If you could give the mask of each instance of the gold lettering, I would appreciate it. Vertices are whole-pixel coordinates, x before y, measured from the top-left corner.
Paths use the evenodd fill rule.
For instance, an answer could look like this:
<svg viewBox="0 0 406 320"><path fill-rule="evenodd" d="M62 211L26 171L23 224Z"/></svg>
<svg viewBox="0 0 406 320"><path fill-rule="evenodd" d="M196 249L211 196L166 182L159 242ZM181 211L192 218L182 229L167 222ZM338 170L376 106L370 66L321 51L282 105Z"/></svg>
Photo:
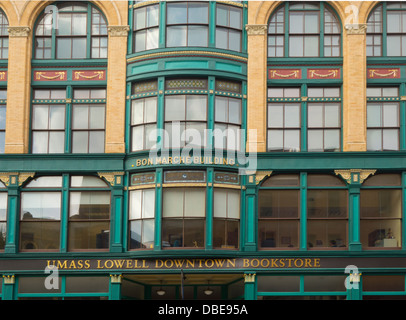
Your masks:
<svg viewBox="0 0 406 320"><path fill-rule="evenodd" d="M252 267L258 267L259 265L259 259L252 259L251 264Z"/></svg>
<svg viewBox="0 0 406 320"><path fill-rule="evenodd" d="M103 268L102 267L101 265L100 267L100 264L101 260L97 260L97 269Z"/></svg>
<svg viewBox="0 0 406 320"><path fill-rule="evenodd" d="M278 268L279 266L278 267L277 263L279 259L272 259L271 262L271 267L274 268Z"/></svg>
<svg viewBox="0 0 406 320"><path fill-rule="evenodd" d="M185 266L188 267L189 267L189 264L193 269L195 266L195 260L193 259L192 261L188 260L186 260L187 265Z"/></svg>
<svg viewBox="0 0 406 320"><path fill-rule="evenodd" d="M164 262L166 263L164 263L166 268L172 268L174 263L172 260L169 259ZM170 264L168 266L168 262L169 260Z"/></svg>
<svg viewBox="0 0 406 320"><path fill-rule="evenodd" d="M170 155L168 158L168 163L171 164L172 164L172 158Z"/></svg>
<svg viewBox="0 0 406 320"><path fill-rule="evenodd" d="M72 269L76 269L76 265L74 260L73 260L70 262L69 269L74 268Z"/></svg>
<svg viewBox="0 0 406 320"><path fill-rule="evenodd" d="M311 267L312 266L311 263L311 259L307 259L309 258L305 259L305 267Z"/></svg>
<svg viewBox="0 0 406 320"><path fill-rule="evenodd" d="M223 259L215 259L216 266L219 267L223 267L223 266L225 262L225 260Z"/></svg>
<svg viewBox="0 0 406 320"><path fill-rule="evenodd" d="M270 262L269 261L268 259L261 259L261 267L265 268L269 267ZM264 265L264 261L266 262Z"/></svg>
<svg viewBox="0 0 406 320"><path fill-rule="evenodd" d="M104 264L105 267L109 269L113 267L114 266L114 262L111 260L106 260Z"/></svg>
<svg viewBox="0 0 406 320"><path fill-rule="evenodd" d="M212 268L214 264L214 261L212 259L208 259L207 261L206 259L205 266L208 268ZM209 264L210 262L210 266Z"/></svg>
<svg viewBox="0 0 406 320"><path fill-rule="evenodd" d="M243 266L245 267L249 267L250 263L249 265L249 259L243 259Z"/></svg>
<svg viewBox="0 0 406 320"><path fill-rule="evenodd" d="M157 165L162 163L162 159L160 157L155 159L155 164Z"/></svg>
<svg viewBox="0 0 406 320"><path fill-rule="evenodd" d="M143 261L142 267L144 268L148 268L150 267L146 265L146 261L145 260L141 260Z"/></svg>
<svg viewBox="0 0 406 320"><path fill-rule="evenodd" d="M280 267L285 267L285 263L284 259L281 259L280 262Z"/></svg>
<svg viewBox="0 0 406 320"><path fill-rule="evenodd" d="M116 268L122 268L124 264L125 260L114 260L114 262L116 266Z"/></svg>
<svg viewBox="0 0 406 320"><path fill-rule="evenodd" d="M285 260L288 260L289 264L288 265L289 269L291 266L291 264L294 259L290 258Z"/></svg>
<svg viewBox="0 0 406 320"><path fill-rule="evenodd" d="M83 267L83 260L78 260L78 266L76 266L80 269L84 268Z"/></svg>
<svg viewBox="0 0 406 320"><path fill-rule="evenodd" d="M129 269L133 268L133 265L132 267L133 263L133 260L129 259L127 259L126 262L126 268Z"/></svg>
<svg viewBox="0 0 406 320"><path fill-rule="evenodd" d="M67 260L64 260L64 261L62 264L60 260L58 260L56 267L59 269L66 269L67 267Z"/></svg>
<svg viewBox="0 0 406 320"><path fill-rule="evenodd" d="M136 160L136 165L137 167L141 166L141 160L139 159Z"/></svg>
<svg viewBox="0 0 406 320"><path fill-rule="evenodd" d="M303 261L302 259L295 259L294 263L295 267L300 268L302 267L304 262ZM299 265L297 262L298 260L300 263Z"/></svg>
<svg viewBox="0 0 406 320"><path fill-rule="evenodd" d="M179 159L178 161L179 157L178 156L174 156L176 157L173 157L173 163L175 164L179 163Z"/></svg>
<svg viewBox="0 0 406 320"><path fill-rule="evenodd" d="M233 268L234 266L235 268L235 259L230 260L232 259L227 259L227 266L228 268L231 264Z"/></svg>
<svg viewBox="0 0 406 320"><path fill-rule="evenodd" d="M91 261L87 260L85 262L85 268L88 269L90 268L90 262Z"/></svg>
<svg viewBox="0 0 406 320"><path fill-rule="evenodd" d="M189 155L186 159L186 163L189 164L193 163L192 162L192 160L190 156Z"/></svg>
<svg viewBox="0 0 406 320"><path fill-rule="evenodd" d="M155 265L156 268L162 268L163 264L163 261L161 260L156 260Z"/></svg>
<svg viewBox="0 0 406 320"><path fill-rule="evenodd" d="M185 260L183 259L179 260L181 259L175 259L175 263L176 267L180 268L183 267L183 266L185 262Z"/></svg>
<svg viewBox="0 0 406 320"><path fill-rule="evenodd" d="M314 267L320 267L320 260L321 259L318 258L314 259Z"/></svg>

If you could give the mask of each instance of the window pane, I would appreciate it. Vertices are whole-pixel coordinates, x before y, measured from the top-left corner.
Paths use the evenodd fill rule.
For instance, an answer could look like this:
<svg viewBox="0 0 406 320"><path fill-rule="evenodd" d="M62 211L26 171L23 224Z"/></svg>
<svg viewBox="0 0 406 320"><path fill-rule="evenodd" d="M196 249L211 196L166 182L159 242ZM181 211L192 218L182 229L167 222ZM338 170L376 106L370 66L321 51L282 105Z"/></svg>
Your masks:
<svg viewBox="0 0 406 320"><path fill-rule="evenodd" d="M290 12L289 19L289 32L292 33L303 33L304 31L304 27L303 29L304 23L304 14L301 12Z"/></svg>
<svg viewBox="0 0 406 320"><path fill-rule="evenodd" d="M325 127L340 127L340 113L341 109L339 104L325 104L324 108L325 112Z"/></svg>
<svg viewBox="0 0 406 320"><path fill-rule="evenodd" d="M380 127L382 126L381 105L379 104L368 104L367 107L367 126L370 127Z"/></svg>
<svg viewBox="0 0 406 320"><path fill-rule="evenodd" d="M204 96L187 96L186 104L186 120L190 120L205 121L206 119L207 98Z"/></svg>
<svg viewBox="0 0 406 320"><path fill-rule="evenodd" d="M151 98L149 98L145 99L145 110L144 121L148 123L155 122L156 122L157 116L157 98L155 97Z"/></svg>
<svg viewBox="0 0 406 320"><path fill-rule="evenodd" d="M340 130L324 130L324 151L340 151Z"/></svg>
<svg viewBox="0 0 406 320"><path fill-rule="evenodd" d="M393 130L385 129L387 130L383 130L383 139L382 144L383 150L398 150L399 148L399 130Z"/></svg>
<svg viewBox="0 0 406 320"><path fill-rule="evenodd" d="M89 176L72 176L71 179L71 187L108 187L106 183L101 179L97 177Z"/></svg>
<svg viewBox="0 0 406 320"><path fill-rule="evenodd" d="M167 46L170 47L182 46L186 46L186 41L187 27L185 26L172 26L167 28Z"/></svg>
<svg viewBox="0 0 406 320"><path fill-rule="evenodd" d="M399 123L398 119L399 117L398 104L391 104L385 103L383 106L383 126L386 127L395 127L399 126Z"/></svg>
<svg viewBox="0 0 406 320"><path fill-rule="evenodd" d="M304 56L309 57L315 57L319 56L319 37L317 36L312 36L310 37L305 37L304 40Z"/></svg>
<svg viewBox="0 0 406 320"><path fill-rule="evenodd" d="M32 139L33 139L32 144L32 152L35 153L47 153L48 151L48 132L33 132Z"/></svg>
<svg viewBox="0 0 406 320"><path fill-rule="evenodd" d="M185 96L166 96L165 99L165 121L184 120L185 120Z"/></svg>
<svg viewBox="0 0 406 320"><path fill-rule="evenodd" d="M402 31L401 22L401 12L397 11L388 11L386 20L387 22L387 32L390 33L399 33Z"/></svg>
<svg viewBox="0 0 406 320"><path fill-rule="evenodd" d="M155 28L147 30L147 34L146 49L148 50L155 49L159 47L159 30L158 28Z"/></svg>
<svg viewBox="0 0 406 320"><path fill-rule="evenodd" d="M187 247L204 247L204 232L205 220L203 219L185 219L184 222L184 236L185 234L184 242L184 246Z"/></svg>
<svg viewBox="0 0 406 320"><path fill-rule="evenodd" d="M72 42L72 58L75 59L82 59L86 58L86 39L78 38L80 39L73 39Z"/></svg>
<svg viewBox="0 0 406 320"><path fill-rule="evenodd" d="M187 21L187 8L185 3L168 3L167 6L167 24L175 24L186 23Z"/></svg>
<svg viewBox="0 0 406 320"><path fill-rule="evenodd" d="M289 56L292 57L303 57L304 55L304 38L299 36L289 36Z"/></svg>
<svg viewBox="0 0 406 320"><path fill-rule="evenodd" d="M87 25L87 14L73 14L72 17L72 35L86 35Z"/></svg>
<svg viewBox="0 0 406 320"><path fill-rule="evenodd" d="M191 188L185 190L185 195L184 216L187 217L205 217L205 213L206 205L205 206L206 196L205 189L195 189Z"/></svg>
<svg viewBox="0 0 406 320"><path fill-rule="evenodd" d="M308 133L308 151L312 151L317 152L323 151L323 130L309 130Z"/></svg>
<svg viewBox="0 0 406 320"><path fill-rule="evenodd" d="M146 7L142 7L144 8L139 8L135 10L134 11L134 29L140 29L146 27Z"/></svg>
<svg viewBox="0 0 406 320"><path fill-rule="evenodd" d="M30 220L34 219L49 220L60 220L61 208L61 194L57 192L23 192L21 196L21 220Z"/></svg>
<svg viewBox="0 0 406 320"><path fill-rule="evenodd" d="M55 250L59 248L60 226L60 222L41 222L43 221L29 222L25 221L20 223L20 248L23 250L37 249L46 250Z"/></svg>
<svg viewBox="0 0 406 320"><path fill-rule="evenodd" d="M188 5L188 23L196 23L207 24L208 22L208 4L204 3L197 3L189 2Z"/></svg>
<svg viewBox="0 0 406 320"><path fill-rule="evenodd" d="M229 49L232 50L237 51L241 51L241 32L236 31L232 30L229 30Z"/></svg>
<svg viewBox="0 0 406 320"><path fill-rule="evenodd" d="M297 190L261 190L259 193L259 203L258 201L259 218L298 218L299 214L299 208L298 210L299 200L299 194Z"/></svg>
<svg viewBox="0 0 406 320"><path fill-rule="evenodd" d="M285 135L284 150L293 152L297 152L300 151L300 131L298 130L287 130L286 132L285 130Z"/></svg>
<svg viewBox="0 0 406 320"><path fill-rule="evenodd" d="M285 127L288 128L299 127L300 125L300 105L298 104L286 104L285 107Z"/></svg>
<svg viewBox="0 0 406 320"><path fill-rule="evenodd" d="M72 153L87 153L88 151L88 141L89 137L88 136L88 132L73 132L72 135Z"/></svg>
<svg viewBox="0 0 406 320"><path fill-rule="evenodd" d="M182 189L177 189L167 188L163 190L163 217L181 217L183 216L184 206L183 207L184 201L184 194Z"/></svg>
<svg viewBox="0 0 406 320"><path fill-rule="evenodd" d="M73 108L73 119L72 128L75 129L88 129L89 127L89 118L88 120L89 114L89 106L87 105L74 105Z"/></svg>
<svg viewBox="0 0 406 320"><path fill-rule="evenodd" d="M241 29L242 27L242 10L238 8L234 8L230 6L229 8L230 12L230 27L232 28Z"/></svg>
<svg viewBox="0 0 406 320"><path fill-rule="evenodd" d="M144 121L144 99L140 99L138 100L134 100L132 101L131 124L133 125L142 124Z"/></svg>
<svg viewBox="0 0 406 320"><path fill-rule="evenodd" d="M84 192L70 192L70 204L69 215L71 220L75 219L86 220L109 219L110 215L110 192L95 192L88 191Z"/></svg>
<svg viewBox="0 0 406 320"><path fill-rule="evenodd" d="M374 190L361 190L361 218L371 217L382 218L401 218L401 190L379 189Z"/></svg>
<svg viewBox="0 0 406 320"><path fill-rule="evenodd" d="M104 131L100 132L101 131L91 131L89 134L89 153L103 153L104 151L104 138L105 136Z"/></svg>
<svg viewBox="0 0 406 320"><path fill-rule="evenodd" d="M51 153L64 153L65 137L65 133L63 132L50 132L49 135L49 148L48 152Z"/></svg>
<svg viewBox="0 0 406 320"><path fill-rule="evenodd" d="M90 106L90 112L89 119L90 117L89 129L104 129L105 127L105 109L104 105L94 105Z"/></svg>
<svg viewBox="0 0 406 320"><path fill-rule="evenodd" d="M268 150L273 151L283 151L283 130L269 130L268 133Z"/></svg>
<svg viewBox="0 0 406 320"><path fill-rule="evenodd" d="M48 119L48 106L36 105L34 106L33 107L33 129L48 129L48 123L49 125Z"/></svg>
<svg viewBox="0 0 406 320"><path fill-rule="evenodd" d="M310 104L309 102L308 107L308 127L323 127L323 105L317 104Z"/></svg>
<svg viewBox="0 0 406 320"><path fill-rule="evenodd" d="M273 127L278 128L283 127L284 121L283 122L284 114L284 110L283 105L269 104L268 107L268 127L271 128Z"/></svg>
<svg viewBox="0 0 406 320"><path fill-rule="evenodd" d="M49 113L49 129L64 129L65 125L65 106L50 106Z"/></svg>
<svg viewBox="0 0 406 320"><path fill-rule="evenodd" d="M390 35L392 36L387 36L387 56L401 56L401 36L396 36Z"/></svg>
<svg viewBox="0 0 406 320"><path fill-rule="evenodd" d="M370 151L381 151L382 149L382 130L377 129L371 130L373 129L368 129L367 132L367 150Z"/></svg>
<svg viewBox="0 0 406 320"><path fill-rule="evenodd" d="M72 58L72 52L71 54L72 48L72 46L71 39L58 38L57 41L57 59L68 59ZM57 26L60 27L60 26L61 25Z"/></svg>
<svg viewBox="0 0 406 320"><path fill-rule="evenodd" d="M208 27L202 26L188 26L188 37L187 44L188 46L192 46L207 47L208 45Z"/></svg>
<svg viewBox="0 0 406 320"><path fill-rule="evenodd" d="M317 12L307 12L306 11L304 19L305 17L304 25L305 29L304 32L307 33L319 33L319 13Z"/></svg>
<svg viewBox="0 0 406 320"><path fill-rule="evenodd" d="M86 222L70 222L69 225L68 238L69 242L68 244L70 250L81 249L109 249L109 233L110 226L109 222L104 222L88 221Z"/></svg>

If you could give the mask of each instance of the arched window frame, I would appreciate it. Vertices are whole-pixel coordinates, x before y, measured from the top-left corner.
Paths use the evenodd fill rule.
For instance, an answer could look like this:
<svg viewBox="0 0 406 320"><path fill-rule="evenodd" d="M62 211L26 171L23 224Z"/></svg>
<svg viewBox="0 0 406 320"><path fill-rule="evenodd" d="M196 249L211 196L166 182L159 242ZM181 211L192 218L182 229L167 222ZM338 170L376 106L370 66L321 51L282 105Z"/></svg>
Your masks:
<svg viewBox="0 0 406 320"><path fill-rule="evenodd" d="M367 57L406 57L406 26L402 31L402 22L406 17L406 4L402 2L382 2L375 7L368 16L367 23ZM400 27L399 31L394 31L388 23L396 20L388 16L392 15L394 16L399 13L400 21L399 25ZM393 44L395 43L399 43L399 52L388 51L391 49L393 50ZM396 39L396 37L400 37L400 39ZM389 40L393 38L393 42Z"/></svg>
<svg viewBox="0 0 406 320"><path fill-rule="evenodd" d="M48 6L46 10L38 18L34 28L33 55L34 59L42 60L47 59L67 60L90 59L107 59L108 38L107 27L107 20L100 9L90 3L79 4L84 8L81 10L63 11L63 7L73 6L79 3L71 2L65 2L60 4ZM58 34L63 20L60 16L71 14L72 20L75 13L77 17L78 12L86 16L86 32L76 34L75 27L76 23L72 21L71 28L71 32L65 35ZM71 40L71 52L70 56L61 56L62 53L66 53L68 50L58 51L58 41L66 41ZM76 38L77 42L85 39L86 47L85 52L75 56L73 44ZM38 47L41 42L42 46Z"/></svg>
<svg viewBox="0 0 406 320"><path fill-rule="evenodd" d="M315 8L313 3L304 3L302 8L291 7L301 5L300 3L294 3L286 2L278 8L277 8L270 18L268 24L268 58L326 58L324 57L338 58L342 56L342 25L337 15L331 7L323 2L318 2L318 8ZM318 30L311 30L294 33L290 31L290 18L293 13L302 14L306 14L313 13L318 15L318 22L317 26ZM319 50L313 54L309 55L305 55L303 46L303 55L291 54L289 44L291 40L297 42L293 37L301 38L318 37L318 46ZM305 8L309 4L314 8ZM336 22L332 21L332 18L335 18Z"/></svg>

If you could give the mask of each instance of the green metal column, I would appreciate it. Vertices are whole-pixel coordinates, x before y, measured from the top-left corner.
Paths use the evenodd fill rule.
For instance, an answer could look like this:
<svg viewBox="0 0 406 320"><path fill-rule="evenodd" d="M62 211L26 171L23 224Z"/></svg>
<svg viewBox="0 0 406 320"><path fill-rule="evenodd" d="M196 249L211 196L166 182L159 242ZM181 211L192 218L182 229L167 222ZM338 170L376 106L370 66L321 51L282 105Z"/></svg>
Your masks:
<svg viewBox="0 0 406 320"><path fill-rule="evenodd" d="M299 244L300 250L307 250L307 173L303 171L300 175L300 242Z"/></svg>
<svg viewBox="0 0 406 320"><path fill-rule="evenodd" d="M206 249L212 249L213 247L213 220L214 212L213 214L214 198L214 190L213 186L214 174L214 169L212 168L208 168L207 173L207 190L206 188L207 195L207 199L206 204L207 202L206 219Z"/></svg>
<svg viewBox="0 0 406 320"><path fill-rule="evenodd" d="M19 219L19 213L20 193L18 189L17 176L10 176L10 182L8 186L8 195L7 218L7 227L6 236L5 253L17 253L18 249Z"/></svg>
<svg viewBox="0 0 406 320"><path fill-rule="evenodd" d="M109 300L121 300L121 282L122 277L121 274L111 274L110 277L110 283L109 296Z"/></svg>
<svg viewBox="0 0 406 320"><path fill-rule="evenodd" d="M350 184L349 189L349 251L361 251L362 248L360 240L360 184L354 184Z"/></svg>
<svg viewBox="0 0 406 320"><path fill-rule="evenodd" d="M155 180L156 178L155 199L155 240L154 249L157 250L161 250L161 245L162 239L161 241L162 219L162 203L163 193L162 189L163 177L163 169L159 167L156 171L156 175Z"/></svg>
<svg viewBox="0 0 406 320"><path fill-rule="evenodd" d="M123 187L123 175L115 175L114 178L112 193L112 198L111 221L111 235L112 239L111 248L111 252L122 252L123 250L122 236L123 230L123 198L124 194Z"/></svg>
<svg viewBox="0 0 406 320"><path fill-rule="evenodd" d="M245 222L244 235L243 233L245 243L244 246L244 251L256 251L257 249L256 225L257 217L256 213L257 209L257 193L255 181L255 175L248 176L248 182L246 186L245 197L246 206L245 209Z"/></svg>
<svg viewBox="0 0 406 320"><path fill-rule="evenodd" d="M15 277L14 275L6 274L8 275L3 275L3 290L2 299L5 300L14 300L15 282Z"/></svg>
<svg viewBox="0 0 406 320"><path fill-rule="evenodd" d="M249 273L245 273L244 276L244 285L245 283L244 292L244 300L256 300L256 274L253 272Z"/></svg>

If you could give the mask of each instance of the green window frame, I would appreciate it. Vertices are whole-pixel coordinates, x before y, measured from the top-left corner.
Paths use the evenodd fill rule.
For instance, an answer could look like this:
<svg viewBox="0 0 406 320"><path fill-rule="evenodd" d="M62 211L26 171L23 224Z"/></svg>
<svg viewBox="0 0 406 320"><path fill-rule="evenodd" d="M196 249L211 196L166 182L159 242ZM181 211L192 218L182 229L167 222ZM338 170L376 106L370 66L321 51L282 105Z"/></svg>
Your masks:
<svg viewBox="0 0 406 320"><path fill-rule="evenodd" d="M8 27L9 25L8 20L6 16L3 11L0 10L0 59L8 59L9 49L9 38Z"/></svg>
<svg viewBox="0 0 406 320"><path fill-rule="evenodd" d="M342 122L341 85L322 86L309 83L295 86L278 86L274 85L268 86L267 125L267 152L340 152L342 149Z"/></svg>
<svg viewBox="0 0 406 320"><path fill-rule="evenodd" d="M21 188L20 232L19 245L20 251L29 252L38 251L42 252L49 251L57 252L78 251L107 251L110 247L110 239L109 235L111 214L111 191L107 184L97 176L82 176L65 174L61 176L41 176L30 181Z"/></svg>
<svg viewBox="0 0 406 320"><path fill-rule="evenodd" d="M37 21L34 31L34 40L33 53L34 59L56 59L60 60L67 59L107 59L108 38L107 29L107 21L101 11L93 5L88 3L65 2L61 4L52 5L49 12L44 11Z"/></svg>
<svg viewBox="0 0 406 320"><path fill-rule="evenodd" d="M182 148L186 146L196 148L201 147L226 150L233 152L244 150L245 140L244 132L246 125L245 117L246 111L246 83L242 81L226 80L220 77L196 78L170 78L161 77L157 79L133 82L128 87L129 93L127 107L128 116L127 125L127 152L143 152L147 150L160 149ZM172 127L179 125L180 132L174 131L174 136L177 140L172 141ZM199 133L198 137L193 133Z"/></svg>
<svg viewBox="0 0 406 320"><path fill-rule="evenodd" d="M399 249L402 248L403 234L404 230L403 225L403 201L402 174L397 174L384 173L377 174L369 178L364 182L360 191L360 231L361 241L364 249L379 250Z"/></svg>
<svg viewBox="0 0 406 320"><path fill-rule="evenodd" d="M401 149L401 141L405 141L401 134L401 125L403 122L401 108L404 108L400 98L400 89L397 85L388 87L370 86L367 87L367 151L396 151Z"/></svg>
<svg viewBox="0 0 406 320"><path fill-rule="evenodd" d="M1 182L0 183L0 252L4 251L6 243L7 231L7 219L8 211L7 213L8 205L8 195L6 186Z"/></svg>
<svg viewBox="0 0 406 320"><path fill-rule="evenodd" d="M243 216L241 182L238 173L232 172L215 171L212 169L204 170L158 170L131 174L128 199L127 234L127 242L126 247L130 250L197 250L204 249L227 250L240 250L241 234L240 221Z"/></svg>
<svg viewBox="0 0 406 320"><path fill-rule="evenodd" d="M347 186L340 179L329 173L325 173L316 175L304 172L298 173L284 173L272 174L271 177L262 182L258 191L258 250L326 250L330 251L341 250L348 250L349 238L349 195ZM325 226L322 233L316 226L321 223ZM339 207L341 213L337 216L337 206Z"/></svg>
<svg viewBox="0 0 406 320"><path fill-rule="evenodd" d="M375 274L363 274L361 278L362 296L362 300L402 300L406 299L405 278L405 274L392 273L390 274Z"/></svg>
<svg viewBox="0 0 406 320"><path fill-rule="evenodd" d="M277 8L270 18L268 24L268 58L282 57L299 58L322 57L340 57L342 53L341 44L341 23L338 17L332 9L324 2L306 2L302 3L296 2L287 2Z"/></svg>
<svg viewBox="0 0 406 320"><path fill-rule="evenodd" d="M6 119L7 99L7 89L5 88L0 88L0 154L4 154L5 152L5 144L6 124Z"/></svg>
<svg viewBox="0 0 406 320"><path fill-rule="evenodd" d="M270 300L274 299L281 300L336 300L343 300L347 299L348 292L344 284L346 275L341 274L319 275L266 275L257 274L257 286L256 299L261 300Z"/></svg>
<svg viewBox="0 0 406 320"><path fill-rule="evenodd" d="M105 117L106 107L106 89L102 87L79 87L65 86L67 87L54 88L50 89L41 87L37 87L33 88L33 92L31 124L31 153L37 153L47 154L56 153L104 153L106 121Z"/></svg>
<svg viewBox="0 0 406 320"><path fill-rule="evenodd" d="M240 1L235 1L224 3L197 1L192 2L180 1L156 3L152 2L134 1L130 4L129 15L131 34L129 40L128 53L139 53L155 49L188 47L203 48L209 48L239 52L246 52L246 44L244 38L246 33L243 27L246 17L247 5Z"/></svg>
<svg viewBox="0 0 406 320"><path fill-rule="evenodd" d="M28 300L32 299L37 300L82 300L80 299L89 300L108 300L111 295L110 277L106 276L87 275L85 276L71 276L58 274L58 279L53 280L52 288L48 289L45 287L46 277L42 276L18 276L16 279L16 294L15 292L16 299L21 299Z"/></svg>
<svg viewBox="0 0 406 320"><path fill-rule="evenodd" d="M406 16L406 7L404 3L400 2L382 2L372 10L367 20L367 48L367 57L402 57L406 56L406 28L404 27Z"/></svg>

